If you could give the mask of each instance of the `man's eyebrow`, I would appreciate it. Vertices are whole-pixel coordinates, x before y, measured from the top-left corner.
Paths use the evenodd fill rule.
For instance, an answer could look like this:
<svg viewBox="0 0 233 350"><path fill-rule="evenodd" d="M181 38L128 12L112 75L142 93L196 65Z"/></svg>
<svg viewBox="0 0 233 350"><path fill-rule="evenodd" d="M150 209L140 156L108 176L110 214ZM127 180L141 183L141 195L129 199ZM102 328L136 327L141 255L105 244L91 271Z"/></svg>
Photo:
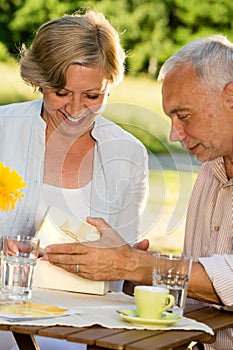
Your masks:
<svg viewBox="0 0 233 350"><path fill-rule="evenodd" d="M169 111L169 114L177 114L181 112L188 112L191 110L187 107L177 107Z"/></svg>

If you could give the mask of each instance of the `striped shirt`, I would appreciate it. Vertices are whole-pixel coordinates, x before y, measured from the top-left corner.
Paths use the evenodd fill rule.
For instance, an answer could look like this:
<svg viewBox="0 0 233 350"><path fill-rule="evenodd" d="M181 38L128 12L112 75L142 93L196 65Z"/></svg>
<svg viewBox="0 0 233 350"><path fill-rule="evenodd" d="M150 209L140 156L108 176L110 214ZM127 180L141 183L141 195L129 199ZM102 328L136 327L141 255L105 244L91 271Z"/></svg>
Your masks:
<svg viewBox="0 0 233 350"><path fill-rule="evenodd" d="M192 193L187 214L184 252L186 255L193 256L194 260L198 261L204 266L205 270L213 284L216 292L224 305L233 311L233 179L228 180L225 169L224 159L221 157L211 161L204 163L199 174ZM233 350L233 329L232 328L217 333L216 342L210 345L205 345L205 349L228 350Z"/></svg>

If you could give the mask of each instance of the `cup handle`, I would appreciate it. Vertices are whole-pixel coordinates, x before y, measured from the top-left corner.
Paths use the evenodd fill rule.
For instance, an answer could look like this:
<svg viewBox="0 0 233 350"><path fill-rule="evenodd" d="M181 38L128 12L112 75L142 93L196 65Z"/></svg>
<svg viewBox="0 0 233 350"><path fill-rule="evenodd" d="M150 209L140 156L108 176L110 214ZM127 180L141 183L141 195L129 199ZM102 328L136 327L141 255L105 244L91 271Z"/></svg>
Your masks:
<svg viewBox="0 0 233 350"><path fill-rule="evenodd" d="M162 310L162 312L168 309L174 305L175 301L175 299L173 295L169 294L168 293L167 298L168 303Z"/></svg>

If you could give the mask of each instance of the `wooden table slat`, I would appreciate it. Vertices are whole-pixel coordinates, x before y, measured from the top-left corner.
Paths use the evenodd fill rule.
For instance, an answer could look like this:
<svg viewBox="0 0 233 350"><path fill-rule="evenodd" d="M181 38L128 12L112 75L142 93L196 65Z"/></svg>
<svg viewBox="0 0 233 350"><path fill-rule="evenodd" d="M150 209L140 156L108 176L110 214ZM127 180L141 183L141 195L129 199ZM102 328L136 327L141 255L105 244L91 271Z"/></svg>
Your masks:
<svg viewBox="0 0 233 350"><path fill-rule="evenodd" d="M186 314L185 313L185 317L191 318L200 321L198 322L203 322L206 320L211 319L209 318L214 318L219 314L220 317L222 315L221 311L213 309L214 308L207 307L202 310L196 310Z"/></svg>
<svg viewBox="0 0 233 350"><path fill-rule="evenodd" d="M53 338L66 339L68 335L79 332L86 329L81 327L77 329L76 327L66 326L49 326L51 327L44 328L38 331L37 334L40 336L52 337Z"/></svg>
<svg viewBox="0 0 233 350"><path fill-rule="evenodd" d="M202 304L187 304L185 307L184 314L186 315L194 311L201 310L203 310L210 307L207 306L203 306Z"/></svg>
<svg viewBox="0 0 233 350"><path fill-rule="evenodd" d="M218 319L218 323L216 326L216 319L212 318L209 319L204 322L210 327L213 328L215 328L215 331L218 331L224 329L233 327L233 313L230 313L230 312L226 314L222 314Z"/></svg>
<svg viewBox="0 0 233 350"><path fill-rule="evenodd" d="M201 310L197 310L189 313L184 316L192 318L200 322L203 322L211 328L212 328L216 331L215 332L225 328L228 327L233 327L233 313L228 311L218 310L216 308L212 307L206 307L205 309ZM218 319L216 323L216 318Z"/></svg>
<svg viewBox="0 0 233 350"><path fill-rule="evenodd" d="M196 318L203 317L205 318L208 314L208 317L215 317L220 316L220 317L225 314L232 314L232 312L223 310L220 310L214 307L208 306L201 309L194 310L187 313L184 315L187 317L195 316Z"/></svg>
<svg viewBox="0 0 233 350"><path fill-rule="evenodd" d="M104 347L105 348L94 345L87 345L87 350L106 350L106 348Z"/></svg>
<svg viewBox="0 0 233 350"><path fill-rule="evenodd" d="M6 331L9 330L9 325L5 325L1 324L0 326L0 330Z"/></svg>
<svg viewBox="0 0 233 350"><path fill-rule="evenodd" d="M67 340L77 342L84 343L90 345L94 345L96 341L100 338L106 337L112 335L118 334L123 332L125 330L119 329L110 329L102 328L97 326L93 326L95 327L88 329L83 330L85 331L74 333L72 334L67 336Z"/></svg>
<svg viewBox="0 0 233 350"><path fill-rule="evenodd" d="M8 328L10 331L24 334L28 334L33 335L37 334L39 330L46 328L48 327L46 326L39 326L21 325L9 325Z"/></svg>
<svg viewBox="0 0 233 350"><path fill-rule="evenodd" d="M114 334L107 337L97 339L96 341L96 345L108 348L121 350L126 348L125 347L130 343L139 341L142 339L153 336L154 332L155 331L145 330L125 330L119 334Z"/></svg>
<svg viewBox="0 0 233 350"><path fill-rule="evenodd" d="M177 348L182 346L187 347L191 341L191 338L193 342L194 341L200 338L200 334L206 335L204 334L206 333L199 331L188 331L182 332L184 331L175 330L177 331L167 331L142 340L131 344L130 344L124 348L127 350L149 350L147 349L154 350L160 350L171 347L171 343L174 348L178 347ZM209 341L214 341L214 339L210 334L208 337ZM158 346L159 343L159 348Z"/></svg>

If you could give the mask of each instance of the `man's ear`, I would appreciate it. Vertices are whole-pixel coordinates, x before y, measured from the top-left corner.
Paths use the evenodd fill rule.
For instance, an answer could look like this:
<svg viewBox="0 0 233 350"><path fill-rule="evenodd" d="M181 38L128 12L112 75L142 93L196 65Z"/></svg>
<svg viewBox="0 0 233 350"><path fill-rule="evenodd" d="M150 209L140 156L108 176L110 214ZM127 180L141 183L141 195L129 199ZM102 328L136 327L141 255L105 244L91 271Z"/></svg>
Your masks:
<svg viewBox="0 0 233 350"><path fill-rule="evenodd" d="M226 84L225 86L222 93L223 100L226 107L233 110L233 82Z"/></svg>

